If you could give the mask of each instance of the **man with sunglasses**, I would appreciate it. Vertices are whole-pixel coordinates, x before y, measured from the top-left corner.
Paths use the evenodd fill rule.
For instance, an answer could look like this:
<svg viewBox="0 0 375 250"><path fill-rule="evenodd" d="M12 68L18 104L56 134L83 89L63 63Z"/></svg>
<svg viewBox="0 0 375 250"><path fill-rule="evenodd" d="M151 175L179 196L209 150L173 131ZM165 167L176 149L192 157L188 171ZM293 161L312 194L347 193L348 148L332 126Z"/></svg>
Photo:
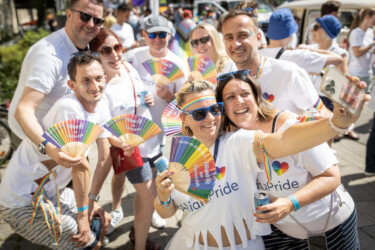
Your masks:
<svg viewBox="0 0 375 250"><path fill-rule="evenodd" d="M162 127L161 120L162 113L170 101L174 100L174 94L178 92L184 83L188 72L186 63L168 49L168 42L171 37L171 30L169 25L167 19L161 16L148 16L144 22L144 28L142 34L148 46L135 49L129 52L127 57L128 61L132 63L133 67L137 70L142 80L154 97L154 106L149 107L153 121L160 127ZM174 63L183 71L184 76L164 86L154 82L152 76L147 71L143 64L145 62L153 58L161 59L165 59ZM157 213L155 212L152 218L152 226L158 228L162 228L166 225L165 220L161 219ZM162 149L166 142L165 133L162 133L157 136Z"/></svg>
<svg viewBox="0 0 375 250"><path fill-rule="evenodd" d="M129 20L131 9L129 5L125 3L120 5L117 9L117 21L111 28L111 29L119 38L122 45L122 47L123 53L130 51L130 50L138 47L138 42L135 41L134 32L134 31L131 25L127 23ZM124 53L122 58L125 58L125 54Z"/></svg>
<svg viewBox="0 0 375 250"><path fill-rule="evenodd" d="M315 107L324 110L324 112L329 112L324 106L306 72L295 64L291 62L277 60L273 58L264 57L260 55L257 44L260 38L256 23L253 18L253 13L249 13L241 10L233 10L226 15L223 22L222 32L227 53L235 63L239 70L250 70L252 76L258 80L262 90L262 97L274 105L279 109L286 109L298 114L303 109Z"/></svg>
<svg viewBox="0 0 375 250"><path fill-rule="evenodd" d="M20 74L19 82L10 106L9 113L9 124L13 133L14 141L18 141L14 147L18 147L20 141L28 137L36 146L40 145L44 140L41 136L43 130L40 125L40 121L59 98L71 92L67 84L68 77L67 66L72 54L79 51L88 49L88 44L97 34L103 22L103 0L71 0L67 13L67 19L65 27L40 40L30 48L23 62ZM56 153L52 148L49 142L45 145L46 151L56 162L65 166L70 166L76 163L76 159Z"/></svg>

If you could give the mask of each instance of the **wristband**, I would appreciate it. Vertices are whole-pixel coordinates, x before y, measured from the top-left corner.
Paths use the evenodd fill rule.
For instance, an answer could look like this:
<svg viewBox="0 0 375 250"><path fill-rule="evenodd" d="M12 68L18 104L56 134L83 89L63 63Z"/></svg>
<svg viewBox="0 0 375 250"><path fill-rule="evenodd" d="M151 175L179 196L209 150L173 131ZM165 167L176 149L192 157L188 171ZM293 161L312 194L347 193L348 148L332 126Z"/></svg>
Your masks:
<svg viewBox="0 0 375 250"><path fill-rule="evenodd" d="M88 203L86 206L82 207L77 207L78 212L83 212L87 210L88 208Z"/></svg>
<svg viewBox="0 0 375 250"><path fill-rule="evenodd" d="M300 205L298 201L293 195L289 195L288 197L292 202L295 208L295 212L296 211L300 209Z"/></svg>
<svg viewBox="0 0 375 250"><path fill-rule="evenodd" d="M128 46L128 50L129 52L132 48L132 46Z"/></svg>
<svg viewBox="0 0 375 250"><path fill-rule="evenodd" d="M158 201L161 206L165 208L168 208L171 204L171 200L172 202L171 197L171 195L168 200L169 201L164 202L161 200L160 199L158 195L157 194Z"/></svg>
<svg viewBox="0 0 375 250"><path fill-rule="evenodd" d="M351 124L348 128L342 129L344 128L339 128L334 124L332 120L333 116L332 114L329 118L328 123L331 129L335 131L335 132L339 134L343 134L347 135L352 129L353 131L354 125L355 124Z"/></svg>

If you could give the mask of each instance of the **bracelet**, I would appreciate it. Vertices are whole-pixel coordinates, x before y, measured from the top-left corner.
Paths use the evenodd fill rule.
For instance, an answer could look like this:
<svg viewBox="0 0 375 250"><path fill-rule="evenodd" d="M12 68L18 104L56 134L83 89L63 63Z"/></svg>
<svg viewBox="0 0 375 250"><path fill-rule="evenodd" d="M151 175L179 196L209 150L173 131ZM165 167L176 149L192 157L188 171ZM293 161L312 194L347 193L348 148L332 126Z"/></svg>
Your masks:
<svg viewBox="0 0 375 250"><path fill-rule="evenodd" d="M87 210L88 208L88 203L86 206L82 207L77 207L78 212L83 212Z"/></svg>
<svg viewBox="0 0 375 250"><path fill-rule="evenodd" d="M334 115L330 115L329 120L328 118L328 123L331 129L335 131L335 132L339 134L343 134L347 135L352 129L353 131L354 125L355 124L351 124L348 128L340 128L335 125L332 120L333 116Z"/></svg>
<svg viewBox="0 0 375 250"><path fill-rule="evenodd" d="M289 195L288 197L292 202L295 208L295 212L296 211L300 209L300 205L298 201L293 195Z"/></svg>
<svg viewBox="0 0 375 250"><path fill-rule="evenodd" d="M170 207L172 199L171 200L171 195L168 200L169 201L164 202L161 200L160 199L158 195L157 194L157 198L159 203L162 207L166 208Z"/></svg>
<svg viewBox="0 0 375 250"><path fill-rule="evenodd" d="M132 46L128 46L128 50L129 52L132 48Z"/></svg>

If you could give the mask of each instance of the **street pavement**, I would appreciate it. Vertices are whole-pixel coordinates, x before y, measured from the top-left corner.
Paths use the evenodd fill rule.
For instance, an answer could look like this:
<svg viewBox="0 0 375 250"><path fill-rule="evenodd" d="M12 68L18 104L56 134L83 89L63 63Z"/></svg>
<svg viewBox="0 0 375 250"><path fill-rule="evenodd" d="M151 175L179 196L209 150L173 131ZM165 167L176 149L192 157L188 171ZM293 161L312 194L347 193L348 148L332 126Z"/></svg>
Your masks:
<svg viewBox="0 0 375 250"><path fill-rule="evenodd" d="M340 162L340 170L342 177L342 182L349 192L355 201L358 215L358 230L361 249L374 249L375 243L375 176L369 177L364 175L366 143L372 123L373 113L366 107L360 119L356 124L355 130L360 136L360 141L355 141L344 138L332 145ZM133 248L128 236L130 228L133 222L134 214L132 203L134 195L134 187L128 182L123 196L122 205L125 214L123 219L116 230L109 237L110 243L104 249L131 249ZM13 250L25 250L48 249L48 248L33 244L14 233L6 223L0 219L0 249ZM182 213L179 210L176 215L168 219L166 228L159 230L152 228L150 230L149 238L158 242L163 249L169 240L177 230ZM99 203L108 211L110 211L111 205L111 198L110 183L112 171L107 179L100 194L101 196ZM94 170L96 162L96 152L94 146L89 156L92 169ZM0 168L0 179L5 170L5 168ZM170 155L166 151L165 155Z"/></svg>

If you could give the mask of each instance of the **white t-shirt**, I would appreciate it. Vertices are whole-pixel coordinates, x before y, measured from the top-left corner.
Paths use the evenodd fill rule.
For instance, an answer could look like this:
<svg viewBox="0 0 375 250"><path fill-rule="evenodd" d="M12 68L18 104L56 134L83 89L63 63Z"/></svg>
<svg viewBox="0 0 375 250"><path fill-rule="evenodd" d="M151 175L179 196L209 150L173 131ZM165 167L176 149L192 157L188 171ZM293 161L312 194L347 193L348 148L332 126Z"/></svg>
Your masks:
<svg viewBox="0 0 375 250"><path fill-rule="evenodd" d="M118 36L123 47L130 47L135 42L134 33L133 29L130 24L126 23L123 23L123 25L121 25L116 22L113 26L112 24L111 30ZM124 53L123 56L124 58L127 53Z"/></svg>
<svg viewBox="0 0 375 250"><path fill-rule="evenodd" d="M253 213L255 211L254 202L254 194L256 191L256 180L257 176L260 171L253 150L254 131L250 131L242 129L234 133L228 133L220 139L216 162L216 168L225 168L225 174L220 180L216 179L214 188L207 204L203 204L195 199L176 190L173 191L172 196L173 201L176 206L183 211L182 225L179 230L182 231L183 238L178 238L174 237L170 243L170 249L176 249L184 242L186 242L186 248L194 247L199 250L199 241L194 242L194 239L198 239L201 232L205 243L208 230L220 246L222 244L221 229L222 225L225 229L230 242L235 243L233 225L239 233L242 242L247 244L246 232L244 225L244 220L251 234L251 239L255 239L257 235L265 235L270 233L270 229L269 224L264 224L256 222ZM213 156L215 144L209 149ZM249 246L243 245L244 249Z"/></svg>
<svg viewBox="0 0 375 250"><path fill-rule="evenodd" d="M320 145L300 153L278 159L274 159L271 163L272 179L270 184L268 184L267 176L264 171L259 172L257 183L259 189L266 190L270 196L277 197L287 197L293 194L308 184L314 177L319 175L328 169L333 165L339 163L326 142ZM331 196L328 195L323 198L299 209L299 210L291 213L294 218L312 233L318 233L323 231L330 209ZM333 208L333 212L329 221L326 231L335 227L343 222L351 213L354 207L354 203L349 194L343 194L340 186L337 190L344 204L339 210L338 206L339 200L334 193ZM309 234L302 228L289 216L288 216L275 225L275 226L285 233L295 238L306 239ZM288 119L277 131L282 131L299 122L294 119ZM261 163L261 169L264 169L264 163Z"/></svg>
<svg viewBox="0 0 375 250"><path fill-rule="evenodd" d="M349 51L350 55L349 66L349 74L355 76L361 77L368 76L372 76L371 58L373 49L371 49L366 53L359 57L354 56L353 47L365 47L373 43L374 37L372 28L369 28L365 31L358 27L353 29L349 37L349 42L350 46Z"/></svg>
<svg viewBox="0 0 375 250"><path fill-rule="evenodd" d="M144 117L148 119L152 120L150 112L148 108L143 108L141 104L140 92L147 90L147 89L140 78L138 73L130 64L126 64L126 67L129 69L131 80L127 74L124 79L119 79L115 82L110 82L106 84L105 94L104 98L108 101L109 105L110 112L112 117L125 114L134 114L135 109L135 105L133 87L132 80L135 88L136 100L136 114ZM143 158L151 158L157 155L160 151L159 141L156 136L137 146L139 147L140 153Z"/></svg>
<svg viewBox="0 0 375 250"><path fill-rule="evenodd" d="M297 32L296 32L292 34L292 38L289 43L288 43L286 47L289 48L295 49L298 45L298 39Z"/></svg>
<svg viewBox="0 0 375 250"><path fill-rule="evenodd" d="M299 67L293 62L284 61L271 58L267 58L258 80L262 90L262 96L280 110L287 110L298 114L302 109L311 108L320 100L318 95L314 87L305 70Z"/></svg>
<svg viewBox="0 0 375 250"><path fill-rule="evenodd" d="M0 187L0 204L6 207L15 208L31 205L32 193L36 191L38 184L34 181L48 174L49 170L39 162L51 159L49 155L44 155L39 152L37 147L27 136L19 146L9 163L1 182ZM40 122L44 130L58 122L71 119L81 119L90 121L97 124L103 124L110 119L109 114L108 104L103 100L99 102L94 113L88 113L83 107L73 93L60 99L54 104L46 115ZM59 190L65 187L69 183L72 178L71 172L71 168L66 168L58 164L54 169L57 175L57 183ZM44 185L44 188L50 198L56 197L56 188L54 178L52 175L49 182ZM100 136L102 138L111 136L109 132L105 130ZM89 148L85 154L88 154Z"/></svg>
<svg viewBox="0 0 375 250"><path fill-rule="evenodd" d="M19 138L23 139L27 138L14 116L16 108L23 93L25 87L29 87L45 94L45 96L36 111L36 116L39 121L43 118L55 102L64 95L72 92L67 83L68 77L67 66L72 54L78 51L66 33L64 27L39 41L30 48L23 62L17 87L9 108L8 122L11 129Z"/></svg>
<svg viewBox="0 0 375 250"><path fill-rule="evenodd" d="M132 65L138 72L141 78L145 85L148 89L153 95L155 103L153 107L149 107L153 120L160 128L163 128L161 122L161 117L164 110L168 104L165 100L159 97L156 93L156 85L151 76L143 65L143 63L150 59L155 58L150 54L148 46L131 50L128 55L128 60ZM188 75L188 67L186 63L169 50L166 56L158 59L165 59L172 62L178 66L183 72L184 76L166 85L166 87L173 95L178 92L186 80L186 76ZM158 136L160 144L164 145L163 139L165 133L162 133Z"/></svg>
<svg viewBox="0 0 375 250"><path fill-rule="evenodd" d="M314 73L319 74L323 68L326 63L327 59L326 55L321 54L307 50L301 49L295 50L285 50L280 57L279 60L283 60L293 62L303 69L308 73ZM278 54L282 47L276 48L266 48L259 50L259 53L264 56L272 58L275 58L277 54Z"/></svg>
<svg viewBox="0 0 375 250"><path fill-rule="evenodd" d="M236 65L233 60L229 59L230 60L227 60L221 72L218 72L217 77L221 76L220 75L236 71L238 70L236 66Z"/></svg>
<svg viewBox="0 0 375 250"><path fill-rule="evenodd" d="M322 81L322 77L319 75L310 75L309 74L310 78L314 84L314 86L319 96L327 96L322 92L321 92L320 88ZM332 43L331 48L330 46L327 50L332 52L336 54L341 56L345 55L348 59L348 52L344 49L340 48L337 43L335 44ZM319 45L317 44L311 44L313 45L308 45L308 47L319 49Z"/></svg>

